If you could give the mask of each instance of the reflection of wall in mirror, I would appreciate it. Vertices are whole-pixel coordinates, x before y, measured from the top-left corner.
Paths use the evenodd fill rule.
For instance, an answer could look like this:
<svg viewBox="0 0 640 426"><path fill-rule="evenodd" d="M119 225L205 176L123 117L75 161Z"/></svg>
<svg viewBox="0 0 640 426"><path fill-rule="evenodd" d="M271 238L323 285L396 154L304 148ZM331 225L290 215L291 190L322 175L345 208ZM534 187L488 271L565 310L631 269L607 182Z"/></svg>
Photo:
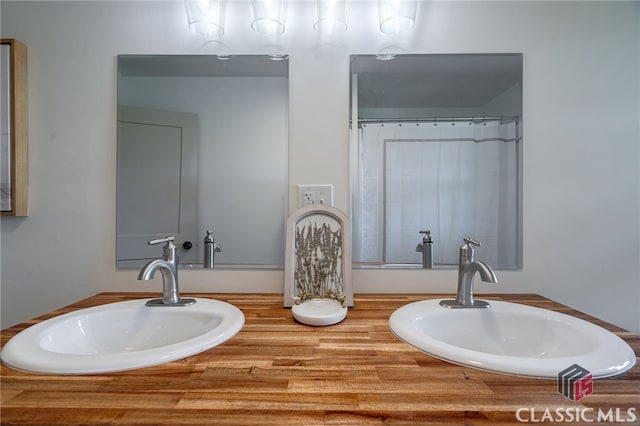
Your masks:
<svg viewBox="0 0 640 426"><path fill-rule="evenodd" d="M522 116L522 85L518 83L500 93L484 105L477 107L468 107L464 108L458 107L416 108L359 108L359 118L396 118L419 117L472 117L495 116L508 116L515 115Z"/></svg>

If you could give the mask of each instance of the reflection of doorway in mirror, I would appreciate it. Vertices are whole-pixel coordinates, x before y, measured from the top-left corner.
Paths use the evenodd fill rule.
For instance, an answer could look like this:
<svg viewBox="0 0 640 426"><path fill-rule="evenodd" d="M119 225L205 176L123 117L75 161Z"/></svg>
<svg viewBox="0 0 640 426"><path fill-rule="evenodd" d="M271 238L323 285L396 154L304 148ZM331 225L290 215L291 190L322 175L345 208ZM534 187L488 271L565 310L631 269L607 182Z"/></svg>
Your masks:
<svg viewBox="0 0 640 426"><path fill-rule="evenodd" d="M117 189L117 238L116 259L118 267L140 267L153 258L160 258L162 253L158 246L148 246L147 241L174 235L180 261L196 262L197 227L196 218L197 162L198 136L198 115L188 113L119 106L118 110ZM182 245L190 241L192 249L187 245Z"/></svg>
<svg viewBox="0 0 640 426"><path fill-rule="evenodd" d="M218 54L174 55L119 55L118 60L118 104L169 111L181 111L197 114L198 120L197 177L196 211L198 235L191 251L195 252L195 258L187 262L182 255L180 263L196 264L202 262L204 255L201 242L206 230L213 229L216 240L225 248L216 261L216 269L282 269L284 265L284 219L288 213L288 113L288 60L273 61L266 55L221 55L222 51ZM200 53L214 53L209 49Z"/></svg>

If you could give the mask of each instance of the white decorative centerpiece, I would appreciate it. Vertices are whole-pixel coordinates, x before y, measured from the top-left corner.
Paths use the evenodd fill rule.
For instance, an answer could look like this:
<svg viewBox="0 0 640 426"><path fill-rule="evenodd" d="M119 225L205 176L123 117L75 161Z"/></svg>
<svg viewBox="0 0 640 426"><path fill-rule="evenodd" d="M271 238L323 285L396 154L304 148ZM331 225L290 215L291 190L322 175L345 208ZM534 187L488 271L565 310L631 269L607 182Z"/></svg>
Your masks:
<svg viewBox="0 0 640 426"><path fill-rule="evenodd" d="M349 219L344 213L333 207L322 205L313 205L296 210L287 220L287 234L285 272L284 306L291 307L294 318L304 324L316 326L332 325L341 321L347 316L347 308L353 305L353 293L351 283L351 240Z"/></svg>

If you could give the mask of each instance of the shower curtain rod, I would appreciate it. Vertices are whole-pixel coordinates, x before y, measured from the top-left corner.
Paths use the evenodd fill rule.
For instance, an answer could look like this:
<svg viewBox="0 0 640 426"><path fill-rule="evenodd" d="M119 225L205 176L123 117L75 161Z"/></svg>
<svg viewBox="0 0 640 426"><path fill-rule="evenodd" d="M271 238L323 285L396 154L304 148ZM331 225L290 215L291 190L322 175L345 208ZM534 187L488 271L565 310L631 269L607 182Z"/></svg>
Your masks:
<svg viewBox="0 0 640 426"><path fill-rule="evenodd" d="M398 122L403 123L407 122L410 123L429 122L436 123L441 122L445 123L450 122L462 122L466 121L477 122L510 121L514 121L519 122L520 117L516 115L511 116L493 116L485 117L481 116L467 117L436 117L414 118L358 118L358 124L374 123Z"/></svg>

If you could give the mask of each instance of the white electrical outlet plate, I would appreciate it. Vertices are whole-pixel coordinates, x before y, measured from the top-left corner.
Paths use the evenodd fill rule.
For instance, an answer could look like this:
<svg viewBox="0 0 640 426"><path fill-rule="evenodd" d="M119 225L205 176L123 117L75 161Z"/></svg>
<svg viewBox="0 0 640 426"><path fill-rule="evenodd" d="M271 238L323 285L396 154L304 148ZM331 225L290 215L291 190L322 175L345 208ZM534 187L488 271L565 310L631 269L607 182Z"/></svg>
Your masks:
<svg viewBox="0 0 640 426"><path fill-rule="evenodd" d="M333 184L323 184L321 185L297 185L298 193L298 208L300 208L315 204L323 204L329 206L333 206Z"/></svg>

